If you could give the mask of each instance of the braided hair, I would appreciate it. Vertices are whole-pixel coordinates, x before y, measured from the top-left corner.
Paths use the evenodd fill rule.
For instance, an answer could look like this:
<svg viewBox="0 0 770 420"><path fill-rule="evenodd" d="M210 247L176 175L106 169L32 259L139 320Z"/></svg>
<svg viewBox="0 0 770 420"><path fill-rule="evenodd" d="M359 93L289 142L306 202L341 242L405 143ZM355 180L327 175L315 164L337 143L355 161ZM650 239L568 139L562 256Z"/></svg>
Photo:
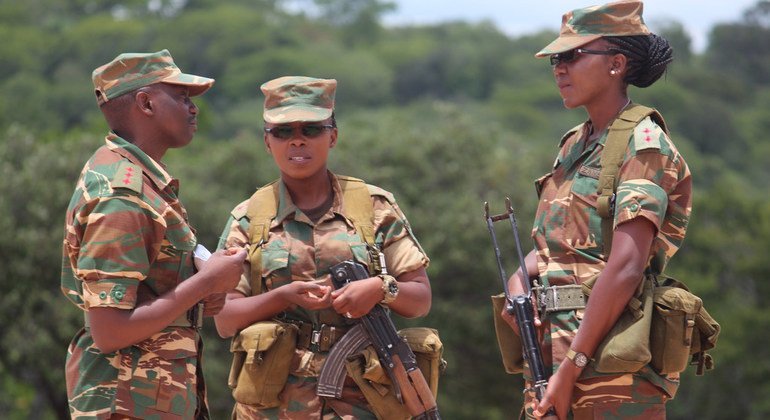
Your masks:
<svg viewBox="0 0 770 420"><path fill-rule="evenodd" d="M669 63L673 60L673 50L666 39L654 34L647 35L623 36L609 36L605 37L619 52L627 57L627 66L628 70L625 79L627 83L643 88L651 85L661 77L665 72Z"/></svg>

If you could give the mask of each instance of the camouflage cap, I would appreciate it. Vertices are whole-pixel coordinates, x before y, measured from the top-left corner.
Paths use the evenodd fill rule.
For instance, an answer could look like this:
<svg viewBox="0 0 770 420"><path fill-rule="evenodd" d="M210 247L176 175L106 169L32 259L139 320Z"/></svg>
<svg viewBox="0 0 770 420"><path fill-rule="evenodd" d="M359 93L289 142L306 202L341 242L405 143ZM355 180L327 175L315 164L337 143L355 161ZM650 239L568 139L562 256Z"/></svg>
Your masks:
<svg viewBox="0 0 770 420"><path fill-rule="evenodd" d="M205 92L213 85L214 79L182 73L176 65L167 49L153 53L122 53L110 62L99 67L93 71L92 75L97 101L100 106L112 99L141 87L161 82L189 87L189 96L196 96Z"/></svg>
<svg viewBox="0 0 770 420"><path fill-rule="evenodd" d="M567 51L577 48L604 36L621 36L646 35L651 33L642 19L643 2L638 0L614 2L599 6L592 6L573 10L563 15L561 28L559 37L548 45L534 56L542 57Z"/></svg>
<svg viewBox="0 0 770 420"><path fill-rule="evenodd" d="M335 93L337 83L336 79L322 79L300 76L285 76L266 82L260 87L265 96L263 117L266 122L280 124L299 121L308 122L322 121L330 117L334 109Z"/></svg>

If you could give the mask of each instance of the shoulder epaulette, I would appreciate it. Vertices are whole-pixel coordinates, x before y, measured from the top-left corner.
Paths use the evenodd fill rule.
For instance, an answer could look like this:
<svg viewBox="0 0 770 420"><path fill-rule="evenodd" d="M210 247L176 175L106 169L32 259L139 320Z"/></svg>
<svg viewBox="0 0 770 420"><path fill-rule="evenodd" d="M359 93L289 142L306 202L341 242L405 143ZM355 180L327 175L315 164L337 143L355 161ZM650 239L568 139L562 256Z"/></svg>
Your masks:
<svg viewBox="0 0 770 420"><path fill-rule="evenodd" d="M114 176L110 179L110 184L113 189L127 189L140 194L142 193L142 171L139 166L127 161L122 161L118 163Z"/></svg>
<svg viewBox="0 0 770 420"><path fill-rule="evenodd" d="M375 185L367 184L368 189L370 196L380 196L386 199L391 204L395 203L395 198L393 194Z"/></svg>
<svg viewBox="0 0 770 420"><path fill-rule="evenodd" d="M665 132L651 117L647 117L640 122L634 129L633 146L635 151L639 151L649 149L661 149L661 137L665 136Z"/></svg>
<svg viewBox="0 0 770 420"><path fill-rule="evenodd" d="M246 216L249 204L249 200L245 200L237 205L231 212L232 217L236 220L242 219L242 218Z"/></svg>

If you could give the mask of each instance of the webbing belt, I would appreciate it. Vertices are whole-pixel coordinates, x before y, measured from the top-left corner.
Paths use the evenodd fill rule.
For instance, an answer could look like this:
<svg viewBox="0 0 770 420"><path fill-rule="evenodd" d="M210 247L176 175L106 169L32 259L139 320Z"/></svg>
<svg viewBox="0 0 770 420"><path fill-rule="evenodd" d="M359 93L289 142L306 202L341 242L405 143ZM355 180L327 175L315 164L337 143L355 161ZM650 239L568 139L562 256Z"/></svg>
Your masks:
<svg viewBox="0 0 770 420"><path fill-rule="evenodd" d="M324 352L329 351L334 344L345 335L350 328L346 326L342 327L323 324L319 327L314 327L311 323L295 322L291 322L299 327L297 343L298 348Z"/></svg>
<svg viewBox="0 0 770 420"><path fill-rule="evenodd" d="M578 285L564 285L562 286L556 286L544 287L537 290L538 302L541 308L544 308L546 313L571 310L584 309L586 304L582 286Z"/></svg>

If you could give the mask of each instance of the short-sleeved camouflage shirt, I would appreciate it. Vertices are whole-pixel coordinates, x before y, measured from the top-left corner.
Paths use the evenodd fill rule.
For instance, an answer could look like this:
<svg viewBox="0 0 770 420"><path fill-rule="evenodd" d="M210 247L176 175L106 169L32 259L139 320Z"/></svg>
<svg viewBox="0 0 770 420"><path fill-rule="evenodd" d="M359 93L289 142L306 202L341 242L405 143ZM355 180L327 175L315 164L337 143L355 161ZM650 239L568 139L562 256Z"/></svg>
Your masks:
<svg viewBox="0 0 770 420"><path fill-rule="evenodd" d="M61 289L68 299L87 313L93 307L110 307L128 310L169 290L193 274L191 253L197 241L185 209L178 198L178 181L136 146L111 133L106 139L106 145L97 150L83 168L66 214ZM87 327L78 332L69 346L66 364L66 375L70 412L73 418L109 418L112 412L142 418L193 418L199 402L206 403L198 394L197 362L199 337L195 328L169 327L134 345L109 354L103 354L94 345L90 331Z"/></svg>
<svg viewBox="0 0 770 420"><path fill-rule="evenodd" d="M601 219L596 210L600 157L607 137L606 133L596 141L586 144L591 122L579 126L564 137L552 171L538 180L539 202L532 234L536 249L540 279L546 285L579 284L602 271L606 264L601 228ZM677 251L684 240L691 209L691 175L686 163L668 136L651 118L647 117L639 123L634 130L617 176L618 184L615 203L614 227L642 216L654 224L656 233L649 255L649 269L656 274L661 273L669 260ZM575 334L583 311L554 312L549 318L551 333L546 345L550 348L554 369L562 362ZM672 385L664 381L658 384Z"/></svg>
<svg viewBox="0 0 770 420"><path fill-rule="evenodd" d="M344 260L353 259L367 266L370 264L366 245L356 233L352 221L344 214L341 188L336 176L330 173L334 197L332 207L315 224L294 204L283 183L279 181L279 202L276 216L271 224L268 240L262 251L263 288L270 290L293 281L306 281L325 279L331 287L330 267ZM430 261L417 241L407 220L390 192L368 184L373 207L375 240L384 254L388 272L395 276L427 266ZM249 246L249 220L246 214L249 201L245 200L234 208L225 226L219 248ZM288 318L317 325L345 325L349 320L340 316L332 308L314 312L298 308L283 314ZM251 296L250 273L245 272L236 290L247 296ZM318 373L303 372L303 376L313 376ZM322 358L314 356L314 360L320 365Z"/></svg>

